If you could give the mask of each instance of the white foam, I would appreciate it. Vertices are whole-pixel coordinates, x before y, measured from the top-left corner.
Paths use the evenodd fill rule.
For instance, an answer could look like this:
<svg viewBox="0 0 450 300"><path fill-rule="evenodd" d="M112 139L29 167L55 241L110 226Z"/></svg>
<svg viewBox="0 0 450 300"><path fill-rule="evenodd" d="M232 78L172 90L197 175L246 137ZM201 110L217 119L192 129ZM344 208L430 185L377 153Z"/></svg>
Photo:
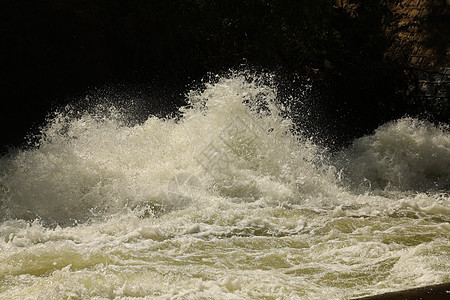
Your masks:
<svg viewBox="0 0 450 300"><path fill-rule="evenodd" d="M365 180L372 189L411 190L416 191L431 190L448 190L450 186L450 133L447 127L434 125L426 121L421 121L410 118L405 118L385 124L378 128L375 133L356 140L350 147L339 154L338 161L352 186L359 186Z"/></svg>
<svg viewBox="0 0 450 300"><path fill-rule="evenodd" d="M293 134L290 120L281 116L275 89L261 77L252 77L247 74L232 74L189 94L190 106L182 108L182 118L178 120L150 117L142 124L128 126L113 107L105 114L59 114L49 123L38 146L0 158L1 223L0 228L0 297L14 299L106 298L179 299L219 298L224 299L254 299L258 298L301 299L345 298L426 284L448 281L449 255L449 193L434 190L446 187L448 156L448 131L424 122L406 119L384 125L373 135L361 139L338 156L338 161L354 184L350 189L339 186L334 166L326 163L327 154L303 136ZM364 176L367 184L359 184Z"/></svg>

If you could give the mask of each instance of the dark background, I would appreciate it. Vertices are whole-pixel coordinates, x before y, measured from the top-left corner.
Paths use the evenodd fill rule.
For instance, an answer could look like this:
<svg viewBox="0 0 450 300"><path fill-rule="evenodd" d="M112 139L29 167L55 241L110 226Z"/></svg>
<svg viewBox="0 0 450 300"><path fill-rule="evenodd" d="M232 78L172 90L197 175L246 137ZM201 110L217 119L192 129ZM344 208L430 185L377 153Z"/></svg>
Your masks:
<svg viewBox="0 0 450 300"><path fill-rule="evenodd" d="M82 99L87 94L135 104L130 109L138 112L142 118L151 113L165 115L173 111L184 102L183 94L191 84L211 73L221 73L233 68L246 68L275 72L281 94L294 96L295 101L291 104L295 111L294 120L319 142L334 149L344 146L355 137L368 133L384 122L408 114L424 115L412 108L405 93L409 79L405 77L404 66L396 61L389 61L384 54L392 42L382 29L391 18L384 1L352 1L359 5L353 14L334 6L334 1L314 0L295 1L291 0L257 1L245 0L183 0L179 1L113 0L0 0L0 83L2 103L0 131L2 152L10 146L23 146L25 134L38 132L48 113L65 104ZM308 77L315 83L306 96L301 94Z"/></svg>

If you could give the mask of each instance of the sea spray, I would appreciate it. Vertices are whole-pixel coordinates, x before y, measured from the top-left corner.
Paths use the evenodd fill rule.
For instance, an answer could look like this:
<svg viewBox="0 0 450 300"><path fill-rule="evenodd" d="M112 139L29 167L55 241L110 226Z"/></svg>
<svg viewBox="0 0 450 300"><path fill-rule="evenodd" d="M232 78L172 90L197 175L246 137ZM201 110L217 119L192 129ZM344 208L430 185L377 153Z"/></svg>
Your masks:
<svg viewBox="0 0 450 300"><path fill-rule="evenodd" d="M450 281L449 198L445 183L448 174L444 168L408 177L410 171L436 165L435 161L416 159L412 152L426 157L434 152L442 164L448 163L448 132L431 124L407 118L381 127L375 133L356 141L354 145L333 156L294 130L289 114L268 76L256 76L246 73L231 73L187 94L188 106L182 108L180 119L150 117L142 124L129 124L118 109L108 106L89 112L57 114L43 130L39 144L32 148L20 150L0 158L1 223L0 228L0 297L10 299L112 298L123 299L198 299L207 298L234 299L342 299L428 284ZM406 151L414 164L405 168L401 156ZM395 181L395 171L409 181ZM381 172L364 167L368 162ZM382 174L381 180L372 174Z"/></svg>
<svg viewBox="0 0 450 300"><path fill-rule="evenodd" d="M438 126L426 121L409 118L402 118L379 127L373 134L355 140L351 146L337 155L337 163L341 164L347 180L354 188L358 186L369 186L373 189L387 189L401 191L407 190L420 191L436 190L445 191L450 191L450 132L448 126L442 125Z"/></svg>
<svg viewBox="0 0 450 300"><path fill-rule="evenodd" d="M176 208L176 204L166 197L166 190L170 181L181 173L188 173L202 179L204 188L214 195L243 200L279 203L300 203L301 199L329 193L336 189L330 169L320 170L316 162L321 159L319 149L302 136L294 136L290 121L281 117L276 101L276 91L271 87L258 84L257 78L248 79L243 75L236 75L231 78L223 78L213 85L208 83L203 91L192 91L188 97L190 106L181 108L183 116L180 120L155 118L151 116L142 125L126 126L115 108L101 109L102 114L57 114L43 130L41 139L37 148L19 152L15 157L4 157L1 162L4 175L2 182L5 193L3 197L4 213L10 217L30 219L39 218L60 224L77 221L81 222L100 214L116 212L125 206Z"/></svg>

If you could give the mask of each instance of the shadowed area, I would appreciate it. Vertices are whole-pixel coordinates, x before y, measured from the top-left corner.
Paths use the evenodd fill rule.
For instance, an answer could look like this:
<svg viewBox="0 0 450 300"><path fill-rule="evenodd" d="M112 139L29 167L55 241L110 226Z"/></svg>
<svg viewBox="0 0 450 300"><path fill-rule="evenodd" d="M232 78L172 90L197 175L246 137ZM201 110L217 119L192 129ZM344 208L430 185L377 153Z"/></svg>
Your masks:
<svg viewBox="0 0 450 300"><path fill-rule="evenodd" d="M36 133L48 113L99 88L104 89L113 86L123 98L132 98L139 94L141 109L145 114L175 111L183 102L183 95L191 84L205 77L208 72L221 73L244 64L248 67L276 72L287 93L295 95L291 105L299 111L310 110L296 121L319 142L333 148L348 144L354 138L370 132L384 122L409 114L418 115L438 121L448 121L448 105L441 101L438 108L432 102L414 98L418 93L407 93L408 83L417 82L417 72L405 72L407 58L411 55L411 41L398 38L405 29L401 22L405 10L410 11L416 7L398 10L406 1L322 1L313 0L293 1L287 0L267 1L205 1L82 0L69 2L54 0L39 1L21 0L7 0L0 3L1 57L0 86L5 105L0 119L2 148L22 144L27 133ZM433 61L444 63L445 48L435 34L446 27L442 3L438 1L417 1L420 7L426 7L431 16L438 16L439 22L423 16L427 49L435 49ZM302 100L298 95L304 93L307 80L313 80L312 88ZM413 39L420 40L420 32Z"/></svg>

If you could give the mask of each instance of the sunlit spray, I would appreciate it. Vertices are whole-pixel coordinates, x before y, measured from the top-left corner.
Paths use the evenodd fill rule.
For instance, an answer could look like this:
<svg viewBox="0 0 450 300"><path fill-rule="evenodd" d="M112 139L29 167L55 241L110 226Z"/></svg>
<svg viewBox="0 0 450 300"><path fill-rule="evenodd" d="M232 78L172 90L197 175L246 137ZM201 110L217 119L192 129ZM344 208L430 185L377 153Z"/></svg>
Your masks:
<svg viewBox="0 0 450 300"><path fill-rule="evenodd" d="M145 122L130 125L120 110L109 105L86 112L69 113L70 107L56 114L43 129L38 145L0 157L1 222L0 227L0 297L11 299L112 298L183 299L219 298L224 299L339 299L422 285L449 281L450 254L450 207L448 194L450 150L448 129L425 122L407 118L383 125L373 134L357 140L348 148L339 153L329 153L293 128L284 99L280 99L270 74L255 75L247 72L230 72L229 76L219 77L187 93L187 106L180 108L180 118L160 118L150 115Z"/></svg>

